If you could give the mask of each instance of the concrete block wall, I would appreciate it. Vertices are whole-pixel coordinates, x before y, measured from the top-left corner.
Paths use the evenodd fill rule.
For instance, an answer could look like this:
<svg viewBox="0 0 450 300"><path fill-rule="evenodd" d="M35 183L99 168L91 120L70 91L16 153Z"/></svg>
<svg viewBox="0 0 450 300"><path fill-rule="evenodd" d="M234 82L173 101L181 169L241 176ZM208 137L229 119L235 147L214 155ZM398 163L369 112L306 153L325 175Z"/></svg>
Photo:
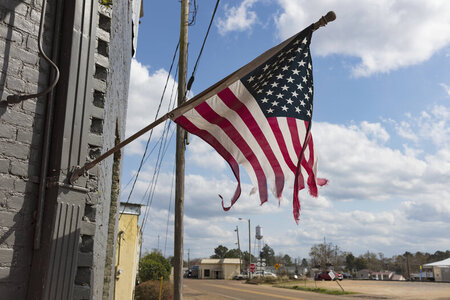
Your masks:
<svg viewBox="0 0 450 300"><path fill-rule="evenodd" d="M98 9L98 25L96 29L95 71L93 81L93 99L90 111L91 115L90 131L88 141L88 160L92 160L114 146L117 135L121 141L124 137L130 71L132 55L132 11L131 6L133 1L120 1L109 7L99 4ZM87 196L82 228L82 240L79 257L91 257L88 262L79 261L75 285L74 299L112 299L114 284L114 264L109 265L104 263L109 260L114 262L115 244L115 234L117 230L117 214L110 216L111 202L111 185L114 160L112 155L90 171L87 186L93 190ZM105 278L109 273L111 279L104 288ZM108 228L113 228L113 235L108 234ZM112 253L106 249L112 243ZM112 255L107 260L106 255Z"/></svg>
<svg viewBox="0 0 450 300"><path fill-rule="evenodd" d="M17 104L6 106L5 102L7 95L35 93L46 88L49 81L49 67L40 57L38 53L38 36L42 2L38 0L1 0L0 5L0 163L0 299L24 299L26 295L31 262L34 231L34 220L33 213L36 208L39 175L40 171L40 155L42 144L42 135L46 105L46 98L30 99ZM51 56L52 25L50 24L55 13L49 0L46 14L48 22L44 37L44 50Z"/></svg>

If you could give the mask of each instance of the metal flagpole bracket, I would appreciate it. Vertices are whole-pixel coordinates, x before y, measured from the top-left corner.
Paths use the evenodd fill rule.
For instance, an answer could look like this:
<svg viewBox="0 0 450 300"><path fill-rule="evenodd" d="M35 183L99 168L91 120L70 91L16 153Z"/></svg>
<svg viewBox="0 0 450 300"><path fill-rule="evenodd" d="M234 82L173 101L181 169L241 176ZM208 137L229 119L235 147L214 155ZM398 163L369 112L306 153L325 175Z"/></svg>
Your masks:
<svg viewBox="0 0 450 300"><path fill-rule="evenodd" d="M323 26L325 26L330 22L334 21L336 19L336 15L334 11L329 11L326 15L321 17L318 21L314 23L313 28L312 30L314 31L318 29Z"/></svg>

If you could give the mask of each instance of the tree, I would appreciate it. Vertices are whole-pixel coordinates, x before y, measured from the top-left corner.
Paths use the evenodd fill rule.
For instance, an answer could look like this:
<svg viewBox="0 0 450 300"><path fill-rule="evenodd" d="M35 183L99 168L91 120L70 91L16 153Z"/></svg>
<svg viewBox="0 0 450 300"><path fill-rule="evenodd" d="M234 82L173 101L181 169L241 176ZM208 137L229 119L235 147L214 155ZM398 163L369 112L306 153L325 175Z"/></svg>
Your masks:
<svg viewBox="0 0 450 300"><path fill-rule="evenodd" d="M140 282L144 282L150 280L160 280L161 276L166 280L169 280L171 267L170 262L166 259L164 257L160 252L154 251L155 252L145 254L141 260L139 264L139 276Z"/></svg>
<svg viewBox="0 0 450 300"><path fill-rule="evenodd" d="M292 261L291 257L287 254L286 253L283 257L283 261L286 266L288 266L292 265Z"/></svg>
<svg viewBox="0 0 450 300"><path fill-rule="evenodd" d="M307 268L309 264L308 265L308 260L307 262L306 258L303 258L301 262L301 265L299 265L303 268Z"/></svg>
<svg viewBox="0 0 450 300"><path fill-rule="evenodd" d="M260 253L260 257L266 260L266 264L269 266L274 265L275 263L275 253L274 251L269 245L265 244Z"/></svg>
<svg viewBox="0 0 450 300"><path fill-rule="evenodd" d="M355 256L351 253L350 253L346 255L345 260L346 268L351 271L356 268L355 265Z"/></svg>
<svg viewBox="0 0 450 300"><path fill-rule="evenodd" d="M240 253L238 249L231 249L227 251L225 255L225 258L238 258L240 257ZM242 255L241 253L241 257L242 259Z"/></svg>
<svg viewBox="0 0 450 300"><path fill-rule="evenodd" d="M333 265L333 262L336 261L337 252L340 251L338 246L333 246L332 243L322 243L320 244L316 244L312 246L309 254L311 259L311 263L313 267L318 267L326 270L329 266Z"/></svg>
<svg viewBox="0 0 450 300"><path fill-rule="evenodd" d="M356 270L360 270L365 269L367 268L367 264L365 259L361 256L360 256L354 259L354 267Z"/></svg>
<svg viewBox="0 0 450 300"><path fill-rule="evenodd" d="M210 258L214 258L219 259L225 258L228 251L228 248L222 245L220 245L214 249L215 254L211 256L210 257Z"/></svg>
<svg viewBox="0 0 450 300"><path fill-rule="evenodd" d="M249 266L249 253L248 251L244 251L241 258L242 258L243 264L244 264L244 268L248 268ZM251 259L252 263L255 263L257 259L254 255L251 255Z"/></svg>

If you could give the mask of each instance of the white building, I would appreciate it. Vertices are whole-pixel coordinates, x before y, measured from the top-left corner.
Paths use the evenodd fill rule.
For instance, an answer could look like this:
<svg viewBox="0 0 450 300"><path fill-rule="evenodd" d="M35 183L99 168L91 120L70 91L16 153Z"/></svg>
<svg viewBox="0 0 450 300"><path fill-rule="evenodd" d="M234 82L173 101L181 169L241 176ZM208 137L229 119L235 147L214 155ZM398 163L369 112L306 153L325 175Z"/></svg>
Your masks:
<svg viewBox="0 0 450 300"><path fill-rule="evenodd" d="M236 275L240 274L240 263L239 259L233 258L226 258L222 259L202 259L199 265L199 269L198 278L201 279L232 279Z"/></svg>

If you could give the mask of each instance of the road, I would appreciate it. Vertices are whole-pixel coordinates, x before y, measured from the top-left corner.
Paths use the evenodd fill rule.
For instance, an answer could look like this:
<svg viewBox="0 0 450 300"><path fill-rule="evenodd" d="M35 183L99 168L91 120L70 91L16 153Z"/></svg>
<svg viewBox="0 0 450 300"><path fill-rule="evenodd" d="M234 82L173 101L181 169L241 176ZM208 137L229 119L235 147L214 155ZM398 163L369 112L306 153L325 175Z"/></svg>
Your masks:
<svg viewBox="0 0 450 300"><path fill-rule="evenodd" d="M346 300L350 299L355 300L355 297L325 295L323 294L278 288L266 285L256 285L246 284L242 281L222 280L210 280L184 279L183 284L183 299L190 300L227 300L231 299L236 300L250 300L254 299L261 300L275 300L279 299L298 300L329 300L335 299Z"/></svg>
<svg viewBox="0 0 450 300"><path fill-rule="evenodd" d="M334 299L347 300L363 299L367 300L371 299L434 300L450 300L450 283L415 282L360 280L344 280L340 283L345 290L359 293L357 294L335 296L273 287L268 285L256 285L246 284L242 281L224 280L210 280L184 279L183 286L183 298L189 300L227 300L231 299L238 300L249 300L256 299L260 300L279 299L299 299L312 300L319 299L330 300ZM328 281L321 281L315 282L310 280L304 284L309 287L318 287L328 289L338 289L336 282ZM291 284L300 285L304 285L300 282Z"/></svg>

